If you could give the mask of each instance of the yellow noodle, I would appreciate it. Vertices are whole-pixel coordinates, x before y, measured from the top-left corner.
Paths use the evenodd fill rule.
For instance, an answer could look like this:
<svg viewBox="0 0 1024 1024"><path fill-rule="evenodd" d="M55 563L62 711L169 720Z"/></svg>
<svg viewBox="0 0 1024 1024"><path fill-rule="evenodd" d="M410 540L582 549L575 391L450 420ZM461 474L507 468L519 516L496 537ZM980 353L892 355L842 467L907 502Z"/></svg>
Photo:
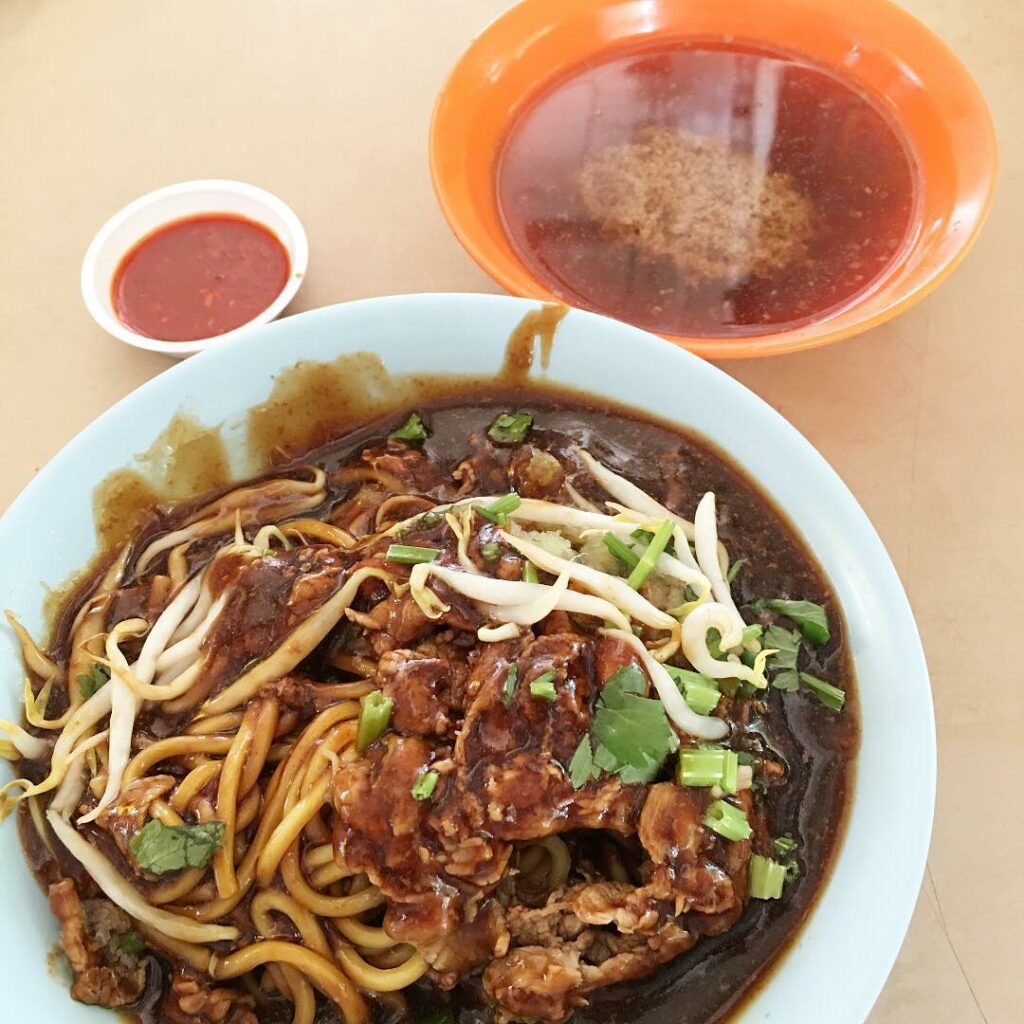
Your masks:
<svg viewBox="0 0 1024 1024"><path fill-rule="evenodd" d="M339 652L330 655L327 660L335 668L365 677L373 677L376 673L377 663L372 659L363 656L347 654Z"/></svg>
<svg viewBox="0 0 1024 1024"><path fill-rule="evenodd" d="M330 958L331 951L323 930L316 917L291 896L279 890L265 890L256 894L251 903L253 919L261 934L268 935L273 933L272 910L288 916L299 932L304 945L326 958Z"/></svg>
<svg viewBox="0 0 1024 1024"><path fill-rule="evenodd" d="M146 774L150 768L163 761L192 754L226 754L232 743L232 737L212 736L173 736L154 743L141 751L129 762L123 777L122 788Z"/></svg>
<svg viewBox="0 0 1024 1024"><path fill-rule="evenodd" d="M269 963L266 968L278 990L293 1003L292 1024L314 1024L316 1009L316 1001L313 988L301 973L294 968L287 965Z"/></svg>
<svg viewBox="0 0 1024 1024"><path fill-rule="evenodd" d="M355 538L347 531L341 528L317 519L303 518L281 524L281 531L287 535L296 535L306 543L311 538L316 541L321 541L346 549L355 546Z"/></svg>
<svg viewBox="0 0 1024 1024"><path fill-rule="evenodd" d="M370 679L333 684L318 684L315 688L313 696L314 704L317 708L325 708L341 700L358 699L364 696L377 687Z"/></svg>
<svg viewBox="0 0 1024 1024"><path fill-rule="evenodd" d="M245 761L253 736L253 718L258 710L247 712L223 763L218 785L216 805L216 817L224 823L224 839L213 859L214 877L220 898L232 895L238 889L238 882L235 874L233 857L239 787Z"/></svg>
<svg viewBox="0 0 1024 1024"><path fill-rule="evenodd" d="M342 865L332 863L321 867L310 873L309 879L314 888L322 889L333 883L352 876L352 870Z"/></svg>
<svg viewBox="0 0 1024 1024"><path fill-rule="evenodd" d="M259 815L262 803L262 794L258 788L254 788L238 806L236 817L236 831L237 841L243 841L242 833L254 822Z"/></svg>
<svg viewBox="0 0 1024 1024"><path fill-rule="evenodd" d="M303 857L303 865L307 871L311 871L323 866L334 862L334 850L332 844L326 844L306 851Z"/></svg>
<svg viewBox="0 0 1024 1024"><path fill-rule="evenodd" d="M285 853L299 835L312 816L317 813L323 804L330 779L324 777L287 813L268 840L257 861L257 880L262 887L269 885Z"/></svg>
<svg viewBox="0 0 1024 1024"><path fill-rule="evenodd" d="M202 974L206 973L211 955L209 949L200 945L172 938L152 928L143 922L136 920L133 925L143 936L149 945L168 954L172 957L189 964Z"/></svg>
<svg viewBox="0 0 1024 1024"><path fill-rule="evenodd" d="M381 951L370 951L369 957L363 957L368 963L377 968L384 969L392 969L405 965L416 952L416 948L409 944L398 944L389 949ZM362 951L356 950L359 955L363 956Z"/></svg>
<svg viewBox="0 0 1024 1024"><path fill-rule="evenodd" d="M294 943L280 940L263 940L223 957L215 954L210 958L209 973L216 980L235 978L269 962L283 963L297 968L341 1010L347 1024L364 1024L368 1019L367 1006L349 979L329 960Z"/></svg>
<svg viewBox="0 0 1024 1024"><path fill-rule="evenodd" d="M392 992L406 987L421 977L429 969L429 965L419 952L413 952L404 963L399 966L386 968L379 968L369 963L349 944L340 941L335 944L335 955L347 975L361 988L378 992Z"/></svg>
<svg viewBox="0 0 1024 1024"><path fill-rule="evenodd" d="M185 814L193 798L202 790L217 776L221 769L221 762L206 760L192 769L189 773L178 785L169 799L171 806L180 814Z"/></svg>
<svg viewBox="0 0 1024 1024"><path fill-rule="evenodd" d="M268 701L258 708L255 717L250 748L245 761L238 788L239 796L243 799L255 785L265 765L267 754L272 743L277 727L279 715L279 706L277 701Z"/></svg>
<svg viewBox="0 0 1024 1024"><path fill-rule="evenodd" d="M354 945L369 952L376 952L395 947L395 942L382 927L368 925L354 917L334 918L333 925L341 935Z"/></svg>
<svg viewBox="0 0 1024 1024"><path fill-rule="evenodd" d="M218 733L234 733L241 723L243 716L242 712L229 712L219 715L198 717L183 730L187 735L206 735Z"/></svg>
<svg viewBox="0 0 1024 1024"><path fill-rule="evenodd" d="M318 892L310 886L301 873L296 843L285 855L280 862L281 875L288 892L313 913L321 917L349 917L383 905L386 899L377 888L372 886L353 895L345 896L328 896Z"/></svg>

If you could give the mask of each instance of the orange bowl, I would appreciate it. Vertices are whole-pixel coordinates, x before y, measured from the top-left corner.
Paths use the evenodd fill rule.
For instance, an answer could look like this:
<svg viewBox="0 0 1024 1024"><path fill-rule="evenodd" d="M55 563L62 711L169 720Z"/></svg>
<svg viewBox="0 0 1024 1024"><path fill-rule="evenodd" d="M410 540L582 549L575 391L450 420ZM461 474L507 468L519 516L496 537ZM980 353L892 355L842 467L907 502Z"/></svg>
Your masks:
<svg viewBox="0 0 1024 1024"><path fill-rule="evenodd" d="M902 253L879 279L840 310L798 327L746 337L665 337L703 356L718 359L772 355L825 345L883 323L923 297L953 270L973 243L991 206L997 169L996 143L990 114L978 87L957 57L926 26L885 0L653 0L525 0L492 22L475 40L452 71L437 100L430 133L430 162L434 187L444 215L467 251L494 279L515 295L559 301L514 252L501 221L496 194L497 162L509 127L520 111L553 82L588 61L640 43L697 37L731 37L746 43L799 53L837 72L872 95L895 117L916 157L919 178L916 220Z"/></svg>

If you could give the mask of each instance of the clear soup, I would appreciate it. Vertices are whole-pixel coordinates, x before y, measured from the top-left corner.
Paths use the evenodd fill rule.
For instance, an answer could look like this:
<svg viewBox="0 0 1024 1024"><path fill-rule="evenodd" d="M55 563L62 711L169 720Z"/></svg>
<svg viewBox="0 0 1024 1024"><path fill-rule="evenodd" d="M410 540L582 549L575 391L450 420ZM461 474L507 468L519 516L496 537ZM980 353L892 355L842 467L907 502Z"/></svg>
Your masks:
<svg viewBox="0 0 1024 1024"><path fill-rule="evenodd" d="M497 163L496 194L506 232L519 256L554 293L571 304L596 310L660 333L709 337L740 336L785 330L840 311L879 280L911 239L917 191L917 167L908 145L880 103L840 75L801 56L726 42L678 41L609 55L580 66L537 94L512 121Z"/></svg>

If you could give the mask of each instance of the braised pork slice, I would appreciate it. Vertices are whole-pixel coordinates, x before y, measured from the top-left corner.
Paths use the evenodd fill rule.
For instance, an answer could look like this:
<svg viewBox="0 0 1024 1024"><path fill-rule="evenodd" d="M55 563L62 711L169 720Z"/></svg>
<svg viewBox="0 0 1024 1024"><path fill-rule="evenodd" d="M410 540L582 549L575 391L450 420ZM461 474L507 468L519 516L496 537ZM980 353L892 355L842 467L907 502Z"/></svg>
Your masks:
<svg viewBox="0 0 1024 1024"><path fill-rule="evenodd" d="M393 700L392 724L396 731L408 735L445 737L454 730L451 714L454 681L451 663L444 659L428 656L409 650L400 649L383 654L378 663L376 681L386 696Z"/></svg>
<svg viewBox="0 0 1024 1024"><path fill-rule="evenodd" d="M472 667L471 686L477 688L456 742L454 760L458 777L468 779L467 788L483 802L487 830L505 840L527 840L577 828L607 828L622 832L632 831L643 797L643 786L625 786L614 776L575 790L565 770L590 724L592 707L598 691L595 673L595 641L577 634L565 633L488 645ZM553 702L531 694L530 684L544 676L551 679L555 694ZM509 683L512 668L514 687Z"/></svg>

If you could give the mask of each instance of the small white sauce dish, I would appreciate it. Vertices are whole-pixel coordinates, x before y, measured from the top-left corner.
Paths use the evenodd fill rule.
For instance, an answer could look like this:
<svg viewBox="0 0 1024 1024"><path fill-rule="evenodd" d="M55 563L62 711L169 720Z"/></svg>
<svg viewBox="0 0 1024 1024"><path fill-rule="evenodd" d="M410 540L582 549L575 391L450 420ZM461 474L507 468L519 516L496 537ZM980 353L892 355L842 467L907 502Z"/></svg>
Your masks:
<svg viewBox="0 0 1024 1024"><path fill-rule="evenodd" d="M101 227L86 251L81 270L81 290L86 307L97 324L114 337L135 347L183 358L232 339L253 327L274 320L295 296L305 276L308 263L308 242L304 228L294 211L278 197L250 184L228 180L195 180L165 187L142 196L122 208ZM120 319L114 306L112 284L121 261L139 242L163 226L192 216L226 214L244 217L265 227L279 239L289 256L290 274L283 289L269 306L244 325L212 337L189 341L167 341L155 339L134 331Z"/></svg>

